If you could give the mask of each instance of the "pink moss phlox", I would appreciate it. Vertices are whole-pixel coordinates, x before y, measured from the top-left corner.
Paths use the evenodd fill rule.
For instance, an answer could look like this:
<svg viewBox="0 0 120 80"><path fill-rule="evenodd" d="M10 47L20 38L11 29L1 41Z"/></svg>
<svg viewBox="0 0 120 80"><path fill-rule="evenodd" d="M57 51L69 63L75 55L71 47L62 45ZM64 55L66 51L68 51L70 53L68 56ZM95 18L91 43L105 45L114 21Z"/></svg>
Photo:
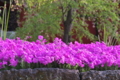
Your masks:
<svg viewBox="0 0 120 80"><path fill-rule="evenodd" d="M45 65L46 65L53 62L58 62L58 64L69 64L73 66L77 65L81 67L89 66L90 68L94 68L98 66L104 67L105 65L110 66L114 66L118 65L120 68L120 45L114 46L108 46L103 42L99 42L88 44L84 44L78 43L76 40L73 44L72 42L67 45L63 42L62 41L61 39L57 38L52 42L54 43L46 43L46 39L44 39L44 37L40 35L39 37L38 35L38 40L37 40L34 42L25 41L20 39L21 38L12 39L8 39L4 40L0 39L0 68L2 68L6 65L15 67L16 66L23 61L29 63L41 63Z"/></svg>

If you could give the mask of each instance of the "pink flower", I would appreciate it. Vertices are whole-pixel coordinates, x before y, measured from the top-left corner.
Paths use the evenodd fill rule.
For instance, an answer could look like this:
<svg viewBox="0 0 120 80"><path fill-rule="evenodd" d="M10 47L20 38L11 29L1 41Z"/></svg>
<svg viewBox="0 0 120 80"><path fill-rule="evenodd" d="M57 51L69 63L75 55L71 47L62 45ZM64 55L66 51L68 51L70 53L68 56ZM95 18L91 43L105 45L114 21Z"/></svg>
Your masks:
<svg viewBox="0 0 120 80"><path fill-rule="evenodd" d="M38 63L39 62L37 58L33 58L33 62L32 60L33 63Z"/></svg>
<svg viewBox="0 0 120 80"><path fill-rule="evenodd" d="M10 59L10 66L15 66L13 67L17 66L18 62L18 61L14 59Z"/></svg>
<svg viewBox="0 0 120 80"><path fill-rule="evenodd" d="M4 63L0 62L0 69L3 68L3 64Z"/></svg>
<svg viewBox="0 0 120 80"><path fill-rule="evenodd" d="M43 40L43 36L39 35L38 38L38 39Z"/></svg>
<svg viewBox="0 0 120 80"><path fill-rule="evenodd" d="M28 56L28 58L26 55L25 62L30 63L32 62L32 58Z"/></svg>

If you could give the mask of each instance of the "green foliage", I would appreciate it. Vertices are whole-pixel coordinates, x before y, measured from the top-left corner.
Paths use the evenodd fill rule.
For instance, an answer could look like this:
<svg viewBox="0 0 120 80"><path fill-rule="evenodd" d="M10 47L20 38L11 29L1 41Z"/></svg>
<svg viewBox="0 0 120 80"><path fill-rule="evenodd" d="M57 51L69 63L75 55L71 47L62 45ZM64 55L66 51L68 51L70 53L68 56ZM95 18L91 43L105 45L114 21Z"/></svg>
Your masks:
<svg viewBox="0 0 120 80"><path fill-rule="evenodd" d="M33 37L32 40L38 39L37 38L37 36L42 34L45 38L49 38L48 34L49 35L54 39L56 33L57 34L63 35L63 31L61 30L59 25L61 22L66 20L66 16L68 11L69 10L68 5L72 6L73 12L74 13L72 17L73 17L73 29L76 31L77 35L78 33L77 38L78 36L80 43L83 36L84 36L93 41L100 40L102 40L110 45L113 44L113 38L117 39L118 42L120 36L116 35L117 30L118 32L119 26L119 20L120 22L119 15L118 16L120 10L118 7L118 2L114 2L111 0L96 0L98 1L90 0L26 0L27 10L27 17L26 15L27 20L26 20L23 28L18 28L17 31L17 36L22 37L20 38L25 38L26 35L29 35ZM85 21L92 21L98 25L96 26L99 32L99 36L103 36L103 40L101 37L99 40L98 36L96 36L90 33L87 27L87 25ZM71 35L75 34L71 32L70 32ZM100 32L104 32L103 34ZM35 14L34 15L34 16L31 15ZM21 4L23 4L22 2ZM77 9L77 13L76 11ZM74 27L75 25L75 29ZM83 27L84 26L86 27Z"/></svg>
<svg viewBox="0 0 120 80"><path fill-rule="evenodd" d="M114 3L110 0L96 0L98 1L90 0L82 0L78 2L80 3L79 4L80 6L78 10L79 10L80 15L82 15L81 19L84 21L91 20L89 21L93 21L98 25L96 26L98 30L99 31L102 31L98 33L100 34L99 35L99 36L103 36L103 39L100 40L102 40L108 44L109 45L110 45L114 42L111 42L114 40L109 39L109 37L113 38L120 37L116 35L116 31L117 32L119 28L119 24L118 26L120 19L119 21L119 16L118 16L120 8L119 10L117 1L116 3ZM96 39L95 40L98 38L95 39L94 36L91 35L85 31L84 32L86 36L87 37L92 40ZM76 23L76 26L79 22L80 23L79 21L78 23ZM104 32L104 34L101 33L101 32ZM81 29L75 28L79 30ZM79 25L83 26L81 24ZM77 22L78 21L74 21L76 22ZM81 28L83 27L78 27ZM85 24L84 22L83 24Z"/></svg>
<svg viewBox="0 0 120 80"><path fill-rule="evenodd" d="M29 40L31 41L36 40L38 35L44 35L45 38L49 39L50 36L54 38L55 38L55 34L61 34L62 32L59 25L61 20L60 21L61 14L57 14L61 11L60 10L56 8L57 4L54 4L49 1L45 1L47 2L44 2L44 6L40 6L40 9L35 7L36 8L31 8L29 7L27 11L27 17L26 15L27 20L26 20L23 28L18 28L17 31L17 36L19 36L23 39L27 36L25 35L30 36L31 36L33 37ZM38 3L39 5L39 2ZM32 16L33 15L35 16Z"/></svg>

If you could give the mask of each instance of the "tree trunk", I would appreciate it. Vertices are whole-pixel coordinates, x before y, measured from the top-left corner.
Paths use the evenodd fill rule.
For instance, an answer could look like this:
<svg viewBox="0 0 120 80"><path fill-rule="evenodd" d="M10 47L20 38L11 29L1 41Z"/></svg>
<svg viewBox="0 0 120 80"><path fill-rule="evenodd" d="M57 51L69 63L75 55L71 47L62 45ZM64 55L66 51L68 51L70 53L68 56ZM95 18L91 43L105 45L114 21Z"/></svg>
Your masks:
<svg viewBox="0 0 120 80"><path fill-rule="evenodd" d="M63 42L65 42L67 45L70 41L70 39L71 35L70 37L69 33L72 28L72 20L73 22L72 16L73 12L72 8L70 8L67 13L67 17L65 22L64 20L64 29Z"/></svg>

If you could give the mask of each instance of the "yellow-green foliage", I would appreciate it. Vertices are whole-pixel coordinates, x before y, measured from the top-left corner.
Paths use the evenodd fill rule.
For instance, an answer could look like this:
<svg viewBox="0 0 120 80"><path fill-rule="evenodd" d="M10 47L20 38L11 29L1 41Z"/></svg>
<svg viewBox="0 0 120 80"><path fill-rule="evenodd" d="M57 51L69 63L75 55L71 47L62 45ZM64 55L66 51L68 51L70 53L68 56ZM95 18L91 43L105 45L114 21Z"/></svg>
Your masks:
<svg viewBox="0 0 120 80"><path fill-rule="evenodd" d="M103 41L107 43L111 41L108 40L108 37L115 38L119 40L119 36L116 35L116 32L119 28L119 20L120 22L119 15L118 16L120 10L118 7L118 2L114 2L111 0L73 0L25 0L25 2L24 2L27 6L27 10L26 11L28 15L26 16L27 18L27 20L26 20L23 28L18 28L17 31L17 36L23 38L27 35L29 35L33 37L32 40L38 39L37 38L37 36L42 34L46 39L49 34L53 39L55 38L55 34L58 34L63 35L63 31L60 29L60 25L59 25L62 21L66 19L66 15L68 11L68 5L71 5L74 13L72 17L73 17L73 26L74 30L76 31L78 35L76 36L81 39L79 40L81 41L82 36L86 36L88 38L92 40L98 40L98 37L96 37L92 34L91 34L87 28L88 27L81 27L83 26L87 26L85 22L86 20L95 21L97 25L98 30L104 31ZM19 2L19 6L21 4L23 4L23 2ZM77 9L79 12L78 14L76 11ZM111 23L109 20L110 18L112 21ZM74 25L75 26L77 27L74 28ZM30 16L33 15L34 13L34 16ZM72 32L69 33L73 34ZM20 1L22 0L18 0ZM101 35L100 33L99 35ZM78 19L79 18L81 19Z"/></svg>

